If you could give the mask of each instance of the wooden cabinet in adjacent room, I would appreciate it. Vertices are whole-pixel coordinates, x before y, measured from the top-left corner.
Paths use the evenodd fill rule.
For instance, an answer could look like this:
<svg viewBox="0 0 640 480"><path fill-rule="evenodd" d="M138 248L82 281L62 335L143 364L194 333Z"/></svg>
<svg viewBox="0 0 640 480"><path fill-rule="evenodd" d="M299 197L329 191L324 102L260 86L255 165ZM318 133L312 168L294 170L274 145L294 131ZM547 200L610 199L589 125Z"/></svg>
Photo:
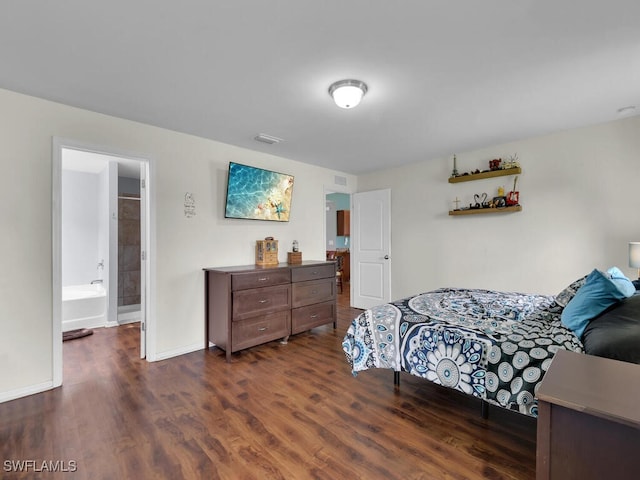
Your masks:
<svg viewBox="0 0 640 480"><path fill-rule="evenodd" d="M337 236L350 236L350 210L337 210Z"/></svg>
<svg viewBox="0 0 640 480"><path fill-rule="evenodd" d="M342 268L342 272L343 282L350 282L350 252L347 250L338 250L336 253L337 256L342 258L341 264Z"/></svg>
<svg viewBox="0 0 640 480"><path fill-rule="evenodd" d="M297 265L281 264L270 266L253 265L213 268L205 268L205 349L212 343L226 352L226 360L230 361L232 353L281 338L285 344L290 334L296 334L327 323L333 323L336 327L336 297L335 262L305 261Z"/></svg>

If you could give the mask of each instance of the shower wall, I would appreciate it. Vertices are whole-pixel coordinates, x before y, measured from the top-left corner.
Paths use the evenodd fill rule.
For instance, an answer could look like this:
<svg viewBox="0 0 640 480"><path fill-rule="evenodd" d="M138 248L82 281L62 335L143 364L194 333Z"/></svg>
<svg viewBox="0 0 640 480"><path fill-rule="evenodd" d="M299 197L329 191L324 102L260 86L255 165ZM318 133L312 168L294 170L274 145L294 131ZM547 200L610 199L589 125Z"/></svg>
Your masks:
<svg viewBox="0 0 640 480"><path fill-rule="evenodd" d="M141 304L141 293L140 282L141 274L140 219L140 199L139 194L126 194L118 196L118 269L119 273L118 288L118 306Z"/></svg>
<svg viewBox="0 0 640 480"><path fill-rule="evenodd" d="M99 174L81 172L63 169L61 174L62 184L62 200L61 204L62 218L61 238L62 242L62 262L61 266L63 286L87 284L94 280L103 278L103 270L97 266L106 255L100 249L100 236L104 235L98 214L100 201L100 193Z"/></svg>

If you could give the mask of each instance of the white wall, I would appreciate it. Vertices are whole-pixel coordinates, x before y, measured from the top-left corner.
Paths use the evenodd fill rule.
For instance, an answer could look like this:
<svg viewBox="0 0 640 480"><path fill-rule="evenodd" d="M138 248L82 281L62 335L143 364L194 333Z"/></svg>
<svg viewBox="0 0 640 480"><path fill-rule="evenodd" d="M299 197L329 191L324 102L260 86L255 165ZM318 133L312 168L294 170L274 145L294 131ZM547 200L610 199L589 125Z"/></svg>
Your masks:
<svg viewBox="0 0 640 480"><path fill-rule="evenodd" d="M506 192L512 189L512 177L505 177L453 184L446 182L452 171L452 156L409 166L371 173L358 178L359 192L389 187L392 192L392 297L397 298L440 287L469 287L551 294L556 294L573 280L595 268L607 268L616 264L633 280L638 274L628 267L627 242L640 239L640 196L637 192L640 179L640 116L597 126L573 130L468 152L457 152L459 172L488 168L488 160L517 153L523 169L517 184L523 211L519 213L490 215L448 216L456 196L466 205L473 200L473 194L485 192L494 197L498 186L504 185Z"/></svg>
<svg viewBox="0 0 640 480"><path fill-rule="evenodd" d="M524 170L519 182L523 212L509 215L453 217L446 215L455 197L466 198L495 186L490 180L453 185L446 182L452 167L450 157L358 177L236 147L0 90L0 163L4 173L0 178L0 263L3 267L0 277L0 401L47 388L52 382L52 309L51 186L52 136L138 153L154 162L156 194L156 322L155 354L159 359L202 347L203 341L203 267L254 263L254 240L270 235L280 240L282 261L293 239L298 239L304 259L325 258L324 229L325 187L333 185L335 174L346 176L349 191L392 188L392 269L394 298L442 286L459 286L553 293L594 267L620 266L630 276L636 273L627 267L627 241L640 239L638 181L640 177L640 117L469 152L458 152L459 170L481 168L490 159L518 152ZM295 178L291 221L284 224L224 219L223 212L227 165L230 160L293 174ZM193 192L196 204L196 217L184 216L184 193Z"/></svg>
<svg viewBox="0 0 640 480"><path fill-rule="evenodd" d="M105 255L100 251L102 227L99 214L101 192L102 188L99 174L87 173L68 170L62 170L62 286L71 285L87 284L101 275L97 268L97 264Z"/></svg>
<svg viewBox="0 0 640 480"><path fill-rule="evenodd" d="M294 239L298 239L304 259L323 259L325 255L324 230L325 186L333 186L336 174L346 177L348 191L355 191L357 181L354 176L179 133L74 108L0 89L0 164L5 172L0 178L0 221L3 233L0 237L0 263L3 267L0 277L0 401L44 389L52 382L52 204L52 136L139 154L152 160L155 169L156 253L156 280L155 357L163 358L200 348L204 343L204 284L203 267L253 263L255 240L271 235L281 241L280 261L286 261L286 253ZM291 221L286 223L234 220L222 218L228 161L236 161L295 175ZM188 219L184 214L185 192L192 192L196 205L196 216Z"/></svg>

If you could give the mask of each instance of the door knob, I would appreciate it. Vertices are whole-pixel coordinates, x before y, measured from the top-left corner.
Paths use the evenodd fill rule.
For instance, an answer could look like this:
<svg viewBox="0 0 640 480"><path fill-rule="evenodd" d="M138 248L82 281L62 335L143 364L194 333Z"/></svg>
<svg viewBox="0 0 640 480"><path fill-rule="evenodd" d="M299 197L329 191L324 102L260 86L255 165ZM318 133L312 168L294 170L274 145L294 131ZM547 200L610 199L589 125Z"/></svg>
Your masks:
<svg viewBox="0 0 640 480"><path fill-rule="evenodd" d="M389 255L385 255L384 258L386 260L390 259L389 258Z"/></svg>

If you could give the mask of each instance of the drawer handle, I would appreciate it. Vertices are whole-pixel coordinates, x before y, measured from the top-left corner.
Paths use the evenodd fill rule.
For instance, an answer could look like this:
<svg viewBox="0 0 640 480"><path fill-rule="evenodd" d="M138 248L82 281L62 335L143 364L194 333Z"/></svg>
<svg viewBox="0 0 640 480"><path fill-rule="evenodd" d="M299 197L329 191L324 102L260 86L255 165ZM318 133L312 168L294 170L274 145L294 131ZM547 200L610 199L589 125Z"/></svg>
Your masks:
<svg viewBox="0 0 640 480"><path fill-rule="evenodd" d="M318 293L318 291L317 290L313 290L312 293L314 295Z"/></svg>
<svg viewBox="0 0 640 480"><path fill-rule="evenodd" d="M262 327L257 330L261 332L268 330L267 329L267 327Z"/></svg>
<svg viewBox="0 0 640 480"><path fill-rule="evenodd" d="M319 273L316 271L312 271L312 275L316 275Z"/></svg>
<svg viewBox="0 0 640 480"><path fill-rule="evenodd" d="M316 314L312 315L311 314L310 318L313 319L317 318L319 316Z"/></svg>
<svg viewBox="0 0 640 480"><path fill-rule="evenodd" d="M262 282L266 281L270 278L266 277L262 277L257 279L259 280L257 281Z"/></svg>
<svg viewBox="0 0 640 480"><path fill-rule="evenodd" d="M264 303L268 303L269 300L267 299L266 299L259 300L259 303L264 304Z"/></svg>

